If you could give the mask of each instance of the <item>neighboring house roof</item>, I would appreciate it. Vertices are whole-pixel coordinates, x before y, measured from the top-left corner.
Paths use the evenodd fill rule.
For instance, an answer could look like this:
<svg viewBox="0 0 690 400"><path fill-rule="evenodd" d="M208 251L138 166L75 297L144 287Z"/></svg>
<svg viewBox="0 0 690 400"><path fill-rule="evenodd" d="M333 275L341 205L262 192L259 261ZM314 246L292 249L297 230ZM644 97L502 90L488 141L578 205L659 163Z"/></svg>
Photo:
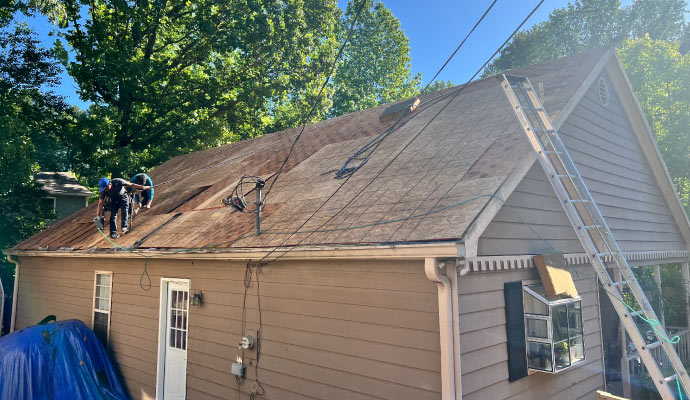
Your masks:
<svg viewBox="0 0 690 400"><path fill-rule="evenodd" d="M34 178L38 183L42 184L44 190L53 195L69 195L85 197L93 196L94 193L87 188L79 184L77 180L67 172L52 172L44 171L36 174Z"/></svg>
<svg viewBox="0 0 690 400"><path fill-rule="evenodd" d="M498 209L489 196L498 193L505 199L525 173L535 158L502 89L493 77L474 82L461 91L457 87L423 96L419 108L401 120L401 126L381 143L369 161L340 188L344 180L334 178L335 171L362 146L390 127L393 121L381 122L378 118L389 106L365 110L308 126L297 143L281 175L269 195L262 216L262 235L254 236L255 218L254 214L233 212L230 207L219 207L220 200L228 195L243 174L262 176L269 186L300 130L293 129L173 158L150 172L156 188L156 198L152 208L136 217L131 233L117 241L122 247L138 243L139 248L251 248L295 245L409 243L464 240L470 227L486 225L486 221L476 224L479 214L493 214ZM514 75L527 76L536 87L543 86L543 103L558 127L563 122L591 81L615 55L612 50L598 49L508 72ZM75 250L113 247L93 227L94 206L90 206L14 248L20 250L70 248ZM288 235L301 227L299 234Z"/></svg>

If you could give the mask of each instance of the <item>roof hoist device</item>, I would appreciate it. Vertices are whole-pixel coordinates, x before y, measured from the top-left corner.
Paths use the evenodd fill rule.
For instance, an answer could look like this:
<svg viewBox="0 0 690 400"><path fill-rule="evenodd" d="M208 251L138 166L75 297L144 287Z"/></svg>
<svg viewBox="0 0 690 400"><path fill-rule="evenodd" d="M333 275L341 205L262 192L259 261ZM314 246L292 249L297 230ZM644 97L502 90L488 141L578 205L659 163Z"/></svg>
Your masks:
<svg viewBox="0 0 690 400"><path fill-rule="evenodd" d="M625 257L561 139L530 81L524 77L500 75L498 79L543 169L580 241L625 329L641 358L662 398L666 400L676 399L678 381L686 393L690 393L690 379L670 340L662 327L653 326L654 342L648 343L634 320L638 317L646 321L659 321ZM669 361L667 367L661 368L661 360L656 360L652 350L660 346ZM614 260L608 265L623 278L616 282L607 269L605 258ZM626 303L631 298L635 300L633 304Z"/></svg>
<svg viewBox="0 0 690 400"><path fill-rule="evenodd" d="M262 190L265 185L265 181L260 177L248 175L243 175L239 180L229 196L221 200L222 206L231 206L235 211L244 212L247 207L245 199L244 184L247 183L254 183L254 189L256 192L255 212L256 216L256 236L260 235L261 229Z"/></svg>

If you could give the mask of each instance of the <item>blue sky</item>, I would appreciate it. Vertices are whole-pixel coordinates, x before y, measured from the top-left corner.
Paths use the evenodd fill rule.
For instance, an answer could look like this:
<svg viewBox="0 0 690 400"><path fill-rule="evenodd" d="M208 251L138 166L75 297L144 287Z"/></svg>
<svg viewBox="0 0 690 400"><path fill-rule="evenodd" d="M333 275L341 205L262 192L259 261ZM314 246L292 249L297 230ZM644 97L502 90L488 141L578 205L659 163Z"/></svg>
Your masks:
<svg viewBox="0 0 690 400"><path fill-rule="evenodd" d="M490 4L492 0L428 0L421 2L405 0L383 2L400 21L402 27L410 41L413 73L422 72L424 83L428 82ZM510 34L540 0L498 0L494 8L451 62L437 79L450 80L456 84L464 83L483 63ZM38 34L40 40L49 48L55 40L55 36L49 36L49 32L54 29L45 17L38 16L30 19L23 18ZM87 104L80 100L76 92L76 83L64 72L61 85L53 90L66 97L69 103L85 108ZM568 5L568 0L546 0L526 26L546 20L553 9ZM344 8L348 0L339 0L339 5Z"/></svg>

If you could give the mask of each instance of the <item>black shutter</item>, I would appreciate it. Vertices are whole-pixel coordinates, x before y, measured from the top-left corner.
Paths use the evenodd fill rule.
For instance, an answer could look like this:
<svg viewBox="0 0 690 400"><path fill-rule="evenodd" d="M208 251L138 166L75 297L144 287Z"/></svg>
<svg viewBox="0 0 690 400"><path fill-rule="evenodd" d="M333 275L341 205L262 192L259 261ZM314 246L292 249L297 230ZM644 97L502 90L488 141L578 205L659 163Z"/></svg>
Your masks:
<svg viewBox="0 0 690 400"><path fill-rule="evenodd" d="M523 300L523 290L521 281L505 282L504 285L505 308L506 318L507 342L508 359L509 381L512 382L527 376L527 364L525 334Z"/></svg>

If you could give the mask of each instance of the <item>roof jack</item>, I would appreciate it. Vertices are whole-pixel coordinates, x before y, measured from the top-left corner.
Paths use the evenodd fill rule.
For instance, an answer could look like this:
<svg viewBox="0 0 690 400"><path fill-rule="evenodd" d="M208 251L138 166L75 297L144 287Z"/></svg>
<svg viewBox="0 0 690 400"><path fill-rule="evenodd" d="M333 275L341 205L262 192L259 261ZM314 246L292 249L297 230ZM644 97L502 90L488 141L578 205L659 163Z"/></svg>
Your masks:
<svg viewBox="0 0 690 400"><path fill-rule="evenodd" d="M256 235L259 236L261 232L261 220L262 198L262 189L265 185L265 181L260 177L248 175L243 175L238 182L229 196L221 200L222 206L231 206L234 211L245 212L251 212L249 211L245 211L247 207L243 185L253 183L255 184L254 190L256 190L255 215L256 213Z"/></svg>

